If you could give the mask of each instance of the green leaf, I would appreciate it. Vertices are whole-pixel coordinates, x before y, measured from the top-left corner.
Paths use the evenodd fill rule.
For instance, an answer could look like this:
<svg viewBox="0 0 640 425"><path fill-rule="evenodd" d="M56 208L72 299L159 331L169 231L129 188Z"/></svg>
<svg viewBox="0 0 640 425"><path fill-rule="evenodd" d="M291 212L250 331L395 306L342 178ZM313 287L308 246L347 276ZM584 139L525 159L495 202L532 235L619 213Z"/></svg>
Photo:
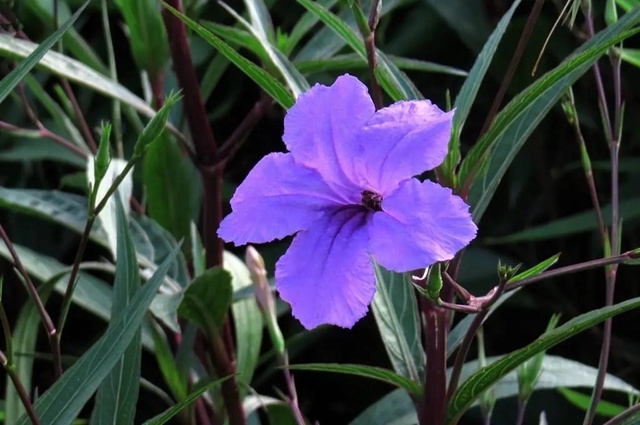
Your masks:
<svg viewBox="0 0 640 425"><path fill-rule="evenodd" d="M313 59L295 62L297 69L304 74L326 71L345 71L357 69L367 69L368 65L367 61L359 55L355 53L348 53L350 54L337 55L331 58ZM467 72L460 69L431 62L408 58L391 55L386 56L394 65L400 69L421 72L447 74L457 76L467 76Z"/></svg>
<svg viewBox="0 0 640 425"><path fill-rule="evenodd" d="M576 317L557 328L540 336L536 341L508 355L481 369L464 382L450 400L447 413L447 423L454 423L479 397L482 393L495 384L506 375L537 354L550 348L579 333L609 318L631 310L640 307L640 298L634 298L618 304L589 312Z"/></svg>
<svg viewBox="0 0 640 425"><path fill-rule="evenodd" d="M165 335L158 326L150 326L153 337L154 345L154 354L164 381L169 388L176 399L180 401L184 400L187 395L187 380L183 379L176 363L174 356L168 343Z"/></svg>
<svg viewBox="0 0 640 425"><path fill-rule="evenodd" d="M166 31L156 0L138 0L134 1L126 0L115 0L122 13L125 22L129 29L128 36L132 50L133 56L139 68L148 72L152 77L162 71L169 58L169 54Z"/></svg>
<svg viewBox="0 0 640 425"><path fill-rule="evenodd" d="M62 225L78 233L82 234L86 221L86 198L73 194L56 191L52 191L28 189L11 189L0 186L0 208L5 208L18 212L30 215ZM146 216L137 216L130 222L132 234L139 260L143 264L160 264L176 246L176 242L167 231ZM185 287L188 281L185 257L181 254L175 258L168 274ZM91 240L105 247L109 246L105 232L99 227L93 229L90 236Z"/></svg>
<svg viewBox="0 0 640 425"><path fill-rule="evenodd" d="M542 361L540 372L534 388L536 391L545 390L555 390L561 388L591 388L596 380L598 369L566 358L550 355L545 355ZM499 399L520 396L520 392L517 371L513 370L504 376L493 388L495 396ZM603 389L626 394L640 394L635 388L623 380L607 373ZM467 380L481 369L478 359L464 364L461 375L461 380ZM504 358L504 356L494 356L486 359L488 366Z"/></svg>
<svg viewBox="0 0 640 425"><path fill-rule="evenodd" d="M291 107L295 101L294 96L286 90L284 86L268 73L236 52L233 48L202 26L182 14L170 6L163 2L164 7L166 8L215 48L242 71L284 108L287 109Z"/></svg>
<svg viewBox="0 0 640 425"><path fill-rule="evenodd" d="M34 359L30 354L35 352L38 333L40 326L40 316L32 298L29 298L26 304L22 307L12 334L13 364L14 369L28 394L31 393L32 376ZM26 411L22 402L11 380L7 378L5 388L4 422L8 424L16 422ZM55 283L65 275L58 274L40 286L38 292L40 299L45 304L54 287Z"/></svg>
<svg viewBox="0 0 640 425"><path fill-rule="evenodd" d="M187 407L199 398L204 393L220 385L230 377L225 377L203 385L191 393L182 401L159 415L151 419L144 422L143 425L161 425L167 422L182 410Z"/></svg>
<svg viewBox="0 0 640 425"><path fill-rule="evenodd" d="M514 283L526 278L538 275L546 270L557 262L561 253L558 253L540 263L533 267L516 275L509 279L507 283Z"/></svg>
<svg viewBox="0 0 640 425"><path fill-rule="evenodd" d="M36 413L44 424L69 423L79 414L83 407L116 364L138 332L149 307L169 268L173 258L169 257L156 271L143 287L139 289L121 314L113 319L111 325L103 336L57 381L38 399L34 405ZM27 425L29 421L28 416L23 416L17 425ZM176 249L172 255L178 254Z"/></svg>
<svg viewBox="0 0 640 425"><path fill-rule="evenodd" d="M414 425L418 423L418 420L414 404L410 397L404 389L395 389L368 407L349 424L352 425Z"/></svg>
<svg viewBox="0 0 640 425"><path fill-rule="evenodd" d="M586 412L590 403L590 396L565 388L558 388L558 390L565 398L568 401L575 406ZM596 409L596 413L599 415L611 418L620 414L626 410L626 408L620 405L609 402L604 400L600 400Z"/></svg>
<svg viewBox="0 0 640 425"><path fill-rule="evenodd" d="M288 369L295 370L308 371L327 372L344 374L365 377L372 379L379 380L400 388L404 389L414 396L419 397L422 392L420 385L405 377L397 374L392 371L386 369L370 366L351 364L339 364L320 363L316 364L310 364L290 365Z"/></svg>
<svg viewBox="0 0 640 425"><path fill-rule="evenodd" d="M639 5L640 5L640 1L638 0L616 0L616 3L626 12L628 12L635 7Z"/></svg>
<svg viewBox="0 0 640 425"><path fill-rule="evenodd" d="M177 240L186 240L188 245L190 224L199 214L201 181L191 161L183 155L181 150L174 138L170 137L164 137L159 142L151 145L144 158L143 178L146 191L148 214Z"/></svg>
<svg viewBox="0 0 640 425"><path fill-rule="evenodd" d="M473 179L473 184L468 200L472 208L474 220L479 223L500 181L518 152L533 130L568 88L596 62L600 56L607 52L612 46L637 33L640 29L626 31L640 21L640 9L636 9L623 17L615 24L597 34L579 48L562 64L539 79L509 102L496 118L488 132L479 140L463 161L460 172L460 184L468 184ZM477 175L478 170L487 167L488 171L481 177Z"/></svg>
<svg viewBox="0 0 640 425"><path fill-rule="evenodd" d="M376 67L375 72L381 86L394 101L413 99L420 99L422 96L405 74L396 67L381 51L377 50L378 67ZM321 21L335 32L342 40L365 60L367 60L366 50L363 41L359 36L349 25L327 9L317 3L310 0L296 0L309 11L317 16Z"/></svg>
<svg viewBox="0 0 640 425"><path fill-rule="evenodd" d="M236 340L236 371L238 375L237 379L244 384L239 390L244 394L250 386L259 359L263 333L263 317L253 294L249 297L232 303L232 309ZM253 285L249 271L244 263L237 256L225 251L223 255L223 267L232 275L232 286L234 294L245 289L253 290Z"/></svg>
<svg viewBox="0 0 640 425"><path fill-rule="evenodd" d="M258 0L246 0L252 19L252 23L248 22L223 2L219 2L234 18L250 32L260 45L262 51L267 55L267 61L275 67L284 79L295 98L309 89L309 85L307 81L304 77L295 67L284 54L271 44L267 31L270 29L273 34L272 28L264 26L268 16L263 16L267 13L263 3Z"/></svg>
<svg viewBox="0 0 640 425"><path fill-rule="evenodd" d="M90 421L90 425L124 425L133 424L138 396L141 371L141 332L140 327L132 338L121 357L98 388L95 405ZM115 197L116 201L117 259L111 311L111 317L118 317L127 307L140 287L140 279L135 249L132 241L128 223L128 218L119 197ZM108 329L114 326L114 322L110 322Z"/></svg>
<svg viewBox="0 0 640 425"><path fill-rule="evenodd" d="M36 48L14 69L0 81L0 104L19 83L24 77L45 55L60 39L71 27L79 17L89 2L88 0L76 11L77 12ZM7 37L13 37L8 34Z"/></svg>
<svg viewBox="0 0 640 425"><path fill-rule="evenodd" d="M53 74L84 86L113 99L116 99L129 106L147 117L153 117L156 112L142 99L123 86L77 60L53 51L49 51L41 59L37 66ZM16 59L28 57L39 48L37 44L24 40L19 39L7 34L0 34L0 56Z"/></svg>
<svg viewBox="0 0 640 425"><path fill-rule="evenodd" d="M209 269L195 278L185 291L183 300L178 310L178 314L183 317L187 318L197 324L208 332L219 331L226 315L227 310L231 304L232 294L231 282L232 278L229 272L217 266Z"/></svg>
<svg viewBox="0 0 640 425"><path fill-rule="evenodd" d="M635 66L640 68L640 49L622 48L624 49L620 49L620 55L621 59Z"/></svg>
<svg viewBox="0 0 640 425"><path fill-rule="evenodd" d="M384 345L394 370L399 374L416 382L420 382L424 372L425 358L421 340L421 330L416 299L409 275L387 271L375 263L376 281L376 292L372 305L372 310Z"/></svg>
<svg viewBox="0 0 640 425"><path fill-rule="evenodd" d="M540 225L531 227L522 231L501 237L487 238L486 242L491 244L520 242L527 241L538 241L559 238L575 234L596 230L598 225L594 211L590 210L575 214ZM629 223L640 218L640 198L632 198L619 202L619 216L624 218L625 223ZM602 207L603 220L605 225L611 225L611 204Z"/></svg>
<svg viewBox="0 0 640 425"><path fill-rule="evenodd" d="M493 32L484 45L478 56L455 101L454 108L456 109L453 119L452 139L450 143L449 152L444 162L443 167L447 176L456 167L460 157L460 135L482 82L491 63L499 44L516 9L520 5L520 0L514 2L507 12L503 16Z"/></svg>

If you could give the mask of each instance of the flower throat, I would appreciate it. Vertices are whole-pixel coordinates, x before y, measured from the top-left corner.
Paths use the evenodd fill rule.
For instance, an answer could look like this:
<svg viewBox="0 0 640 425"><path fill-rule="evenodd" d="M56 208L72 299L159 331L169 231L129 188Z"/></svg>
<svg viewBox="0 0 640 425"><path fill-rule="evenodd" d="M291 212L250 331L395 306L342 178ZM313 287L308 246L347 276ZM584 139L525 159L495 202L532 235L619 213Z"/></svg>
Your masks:
<svg viewBox="0 0 640 425"><path fill-rule="evenodd" d="M383 211L381 206L383 198L381 194L368 190L363 190L362 195L361 204L368 209L375 211Z"/></svg>

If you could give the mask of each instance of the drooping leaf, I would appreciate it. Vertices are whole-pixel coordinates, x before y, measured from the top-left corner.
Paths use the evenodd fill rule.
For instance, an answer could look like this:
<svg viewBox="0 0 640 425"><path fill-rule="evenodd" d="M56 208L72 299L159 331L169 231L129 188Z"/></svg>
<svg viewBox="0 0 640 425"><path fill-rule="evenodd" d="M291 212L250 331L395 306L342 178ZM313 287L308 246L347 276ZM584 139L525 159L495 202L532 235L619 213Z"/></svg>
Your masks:
<svg viewBox="0 0 640 425"><path fill-rule="evenodd" d="M570 403L586 412L590 404L590 396L567 388L558 388L558 390ZM596 414L611 418L624 412L626 407L603 400L600 400L596 409Z"/></svg>
<svg viewBox="0 0 640 425"><path fill-rule="evenodd" d="M415 425L418 420L414 404L407 392L403 389L398 388L392 391L371 405L353 420L349 425Z"/></svg>

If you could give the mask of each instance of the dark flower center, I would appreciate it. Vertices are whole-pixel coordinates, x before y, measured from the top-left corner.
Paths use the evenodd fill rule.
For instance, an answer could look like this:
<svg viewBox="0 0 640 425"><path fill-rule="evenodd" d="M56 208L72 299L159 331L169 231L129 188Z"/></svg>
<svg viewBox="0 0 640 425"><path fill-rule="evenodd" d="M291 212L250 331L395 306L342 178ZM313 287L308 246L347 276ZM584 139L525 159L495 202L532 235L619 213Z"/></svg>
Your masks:
<svg viewBox="0 0 640 425"><path fill-rule="evenodd" d="M368 190L363 190L362 195L361 204L365 207L374 211L383 211L381 206L383 198L381 194Z"/></svg>

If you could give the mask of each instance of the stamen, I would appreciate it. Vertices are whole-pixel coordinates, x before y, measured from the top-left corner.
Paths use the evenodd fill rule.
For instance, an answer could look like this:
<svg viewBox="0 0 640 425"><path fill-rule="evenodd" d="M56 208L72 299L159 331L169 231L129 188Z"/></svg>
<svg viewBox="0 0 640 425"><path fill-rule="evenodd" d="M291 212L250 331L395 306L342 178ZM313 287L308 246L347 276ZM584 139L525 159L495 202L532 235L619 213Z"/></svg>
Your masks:
<svg viewBox="0 0 640 425"><path fill-rule="evenodd" d="M383 198L381 194L375 192L370 190L363 190L362 193L362 197L361 202L363 206L374 211L382 211L382 206L381 206Z"/></svg>

